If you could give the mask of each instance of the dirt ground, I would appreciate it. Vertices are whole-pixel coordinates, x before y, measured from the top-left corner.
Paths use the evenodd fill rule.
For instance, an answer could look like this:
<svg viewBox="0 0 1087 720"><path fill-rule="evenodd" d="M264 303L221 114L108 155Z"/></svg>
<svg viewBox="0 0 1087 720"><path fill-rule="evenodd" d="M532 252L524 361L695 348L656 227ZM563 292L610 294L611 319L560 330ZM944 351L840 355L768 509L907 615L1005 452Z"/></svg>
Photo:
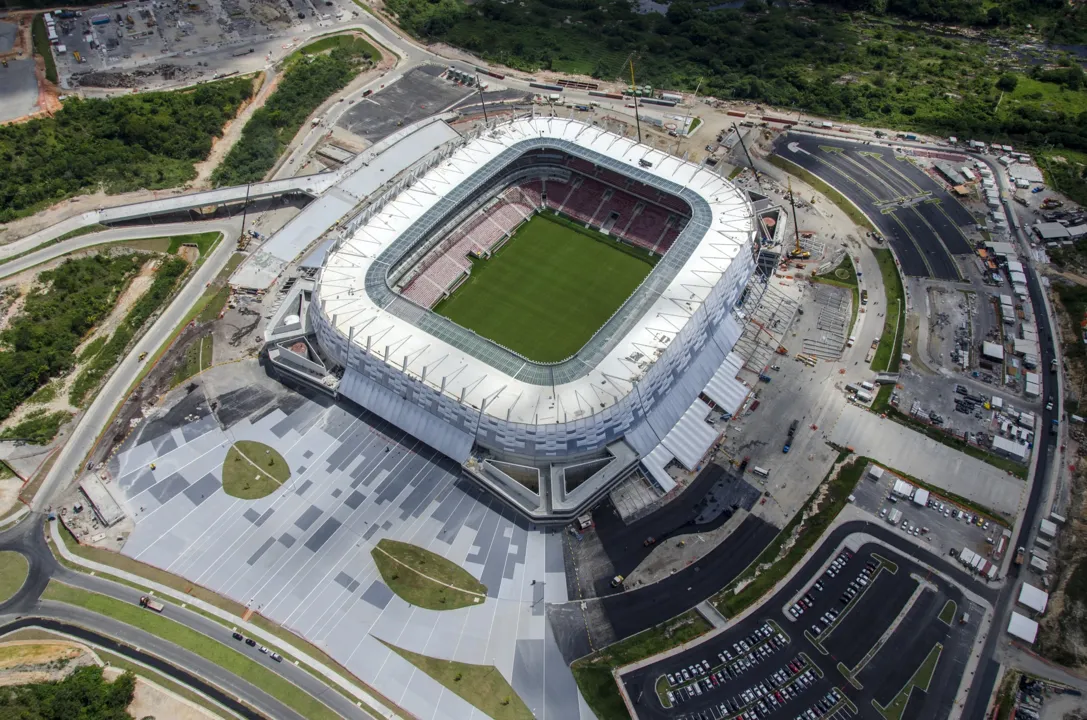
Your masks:
<svg viewBox="0 0 1087 720"><path fill-rule="evenodd" d="M6 686L62 680L77 668L96 663L97 658L82 646L73 643L57 642L43 643L39 641L16 641L0 644L0 686Z"/></svg>
<svg viewBox="0 0 1087 720"><path fill-rule="evenodd" d="M212 148L207 159L195 165L197 174L190 186L200 189L210 188L210 180L212 172L224 158L241 136L242 129L256 110L262 107L279 83L280 75L276 74L269 78L266 73L261 73L254 79L255 90L253 98L241 106L234 119L230 120L224 128L222 136L213 140Z"/></svg>
<svg viewBox="0 0 1087 720"><path fill-rule="evenodd" d="M18 495L23 483L18 477L10 477L8 478L0 479L0 517L7 515L10 510L18 504Z"/></svg>
<svg viewBox="0 0 1087 720"><path fill-rule="evenodd" d="M160 718L172 720L214 720L221 717L189 701L142 677L137 676L134 697L127 710L133 718ZM123 674L119 668L105 668L104 677L111 680Z"/></svg>

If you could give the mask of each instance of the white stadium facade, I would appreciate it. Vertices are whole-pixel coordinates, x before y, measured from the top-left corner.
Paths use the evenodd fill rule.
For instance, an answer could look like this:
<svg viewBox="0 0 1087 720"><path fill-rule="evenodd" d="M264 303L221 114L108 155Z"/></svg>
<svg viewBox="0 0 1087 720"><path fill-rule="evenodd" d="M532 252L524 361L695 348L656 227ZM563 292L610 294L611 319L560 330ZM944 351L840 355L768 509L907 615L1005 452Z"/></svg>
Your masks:
<svg viewBox="0 0 1087 720"><path fill-rule="evenodd" d="M699 461L716 437L705 421L711 410L735 412L749 391L735 376L743 361L732 351L744 328L739 304L756 269L756 219L749 196L714 171L593 125L556 117L520 117L444 143L332 229L311 290L270 326L268 352L272 364L351 400L460 463L467 472L537 522L564 521L583 511L639 464L664 493L671 489L664 465L687 455ZM428 309L457 284L442 286L459 272L447 259L455 243L476 242L463 227L481 227L479 243L497 242L534 211L548 207L613 236L654 250L663 256L636 290L576 354L557 363L534 362ZM298 353L299 328L309 344L309 352Z"/></svg>

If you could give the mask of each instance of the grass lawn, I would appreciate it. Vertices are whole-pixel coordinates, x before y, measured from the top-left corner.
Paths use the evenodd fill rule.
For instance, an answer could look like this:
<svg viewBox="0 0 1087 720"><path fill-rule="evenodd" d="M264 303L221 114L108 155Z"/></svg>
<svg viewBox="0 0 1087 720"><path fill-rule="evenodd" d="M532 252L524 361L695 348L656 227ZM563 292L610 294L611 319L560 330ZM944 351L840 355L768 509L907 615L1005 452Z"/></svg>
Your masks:
<svg viewBox="0 0 1087 720"><path fill-rule="evenodd" d="M485 601L487 588L460 566L426 549L410 544L383 538L371 552L382 578L392 591L410 604L433 610L450 610L479 604Z"/></svg>
<svg viewBox="0 0 1087 720"><path fill-rule="evenodd" d="M696 610L691 611L616 643L574 662L571 669L584 698L599 720L617 720L630 718L612 674L612 670L652 656L690 641L708 632L712 627Z"/></svg>
<svg viewBox="0 0 1087 720"><path fill-rule="evenodd" d="M0 551L0 602L5 602L17 593L23 585L28 575L28 562L22 554L11 551Z"/></svg>
<svg viewBox="0 0 1087 720"><path fill-rule="evenodd" d="M208 299L206 304L196 318L197 322L202 324L216 320L228 301L231 289L229 285L225 285L212 295Z"/></svg>
<svg viewBox="0 0 1087 720"><path fill-rule="evenodd" d="M945 623L951 626L957 611L957 604L952 600L948 600L939 615L939 619Z"/></svg>
<svg viewBox="0 0 1087 720"><path fill-rule="evenodd" d="M198 249L200 257L205 257L221 237L221 233L213 231L204 233L185 235L173 236L169 238L170 242L168 250L169 254L177 254L182 245L195 245Z"/></svg>
<svg viewBox="0 0 1087 720"><path fill-rule="evenodd" d="M832 469L821 484L829 482L826 495L820 503L818 512L802 521L805 514L809 512L820 492L820 487L816 488L805 505L749 568L712 599L715 607L727 617L736 616L748 607L757 602L800 561L846 504L868 462L867 458L856 457L849 463L842 465L837 475L831 478ZM783 557L777 558L787 539L796 537L793 543ZM755 568L771 563L770 567L755 575ZM840 453L838 461L844 459L846 453ZM745 583L740 591L736 593L736 588Z"/></svg>
<svg viewBox="0 0 1087 720"><path fill-rule="evenodd" d="M888 706L882 707L873 699L872 704L886 720L900 720L905 709L912 691L915 687L923 691L927 691L942 651L943 646L937 643L933 648L910 680Z"/></svg>
<svg viewBox="0 0 1087 720"><path fill-rule="evenodd" d="M194 342L186 349L184 361L174 374L172 386L176 387L195 375L211 367L213 350L213 335L207 335Z"/></svg>
<svg viewBox="0 0 1087 720"><path fill-rule="evenodd" d="M434 658L404 650L379 639L384 645L446 688L495 720L532 720L533 714L494 666L470 664Z"/></svg>
<svg viewBox="0 0 1087 720"><path fill-rule="evenodd" d="M229 495L243 499L254 499L267 496L280 487L290 476L290 470L284 458L274 449L262 443L254 441L237 441L232 445L224 462L222 471L223 489Z"/></svg>
<svg viewBox="0 0 1087 720"><path fill-rule="evenodd" d="M657 679L655 686L655 691L662 706L669 709L673 704L668 700L667 693L670 687L670 686L666 677L663 675Z"/></svg>
<svg viewBox="0 0 1087 720"><path fill-rule="evenodd" d="M112 618L145 631L188 650L251 683L309 720L336 720L339 715L307 693L301 692L297 686L243 655L233 648L158 614L138 606L95 593L71 587L53 580L47 586L43 599L75 605ZM230 638L224 630L224 638Z"/></svg>
<svg viewBox="0 0 1087 720"><path fill-rule="evenodd" d="M871 366L873 371L897 371L901 360L901 348L905 327L904 291L899 273L890 249L873 249L880 269L885 290L885 316L884 327Z"/></svg>
<svg viewBox="0 0 1087 720"><path fill-rule="evenodd" d="M381 58L380 52L370 43L360 35L351 33L331 35L319 38L292 53L292 58L302 55L313 55L339 48L346 48L358 54L367 56L376 63Z"/></svg>
<svg viewBox="0 0 1087 720"><path fill-rule="evenodd" d="M654 261L645 251L638 251L548 214L539 214L523 225L514 236L488 260L474 260L470 277L453 295L436 305L435 312L536 362L560 362L577 352L631 294L652 269Z"/></svg>
<svg viewBox="0 0 1087 720"><path fill-rule="evenodd" d="M777 155L770 155L767 160L772 164L790 174L799 178L813 189L828 199L847 215L855 224L870 231L875 231L874 227L864 214L851 202L843 195L813 174L801 167Z"/></svg>

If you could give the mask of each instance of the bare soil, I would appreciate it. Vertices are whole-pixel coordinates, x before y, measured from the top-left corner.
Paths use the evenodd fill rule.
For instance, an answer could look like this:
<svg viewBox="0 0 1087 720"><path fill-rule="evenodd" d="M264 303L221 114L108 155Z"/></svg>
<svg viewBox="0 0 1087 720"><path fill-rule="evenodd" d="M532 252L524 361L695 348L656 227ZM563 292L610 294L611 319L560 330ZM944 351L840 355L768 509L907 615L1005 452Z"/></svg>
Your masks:
<svg viewBox="0 0 1087 720"><path fill-rule="evenodd" d="M189 701L142 677L137 676L133 700L126 710L134 718L168 718L172 720L217 720L219 716ZM112 680L121 675L122 670L111 667L105 669L103 673L105 678Z"/></svg>
<svg viewBox="0 0 1087 720"><path fill-rule="evenodd" d="M29 641L16 641L0 644L0 686L8 686L32 683L58 681L66 677L77 668L96 663L97 658L83 647L74 643Z"/></svg>

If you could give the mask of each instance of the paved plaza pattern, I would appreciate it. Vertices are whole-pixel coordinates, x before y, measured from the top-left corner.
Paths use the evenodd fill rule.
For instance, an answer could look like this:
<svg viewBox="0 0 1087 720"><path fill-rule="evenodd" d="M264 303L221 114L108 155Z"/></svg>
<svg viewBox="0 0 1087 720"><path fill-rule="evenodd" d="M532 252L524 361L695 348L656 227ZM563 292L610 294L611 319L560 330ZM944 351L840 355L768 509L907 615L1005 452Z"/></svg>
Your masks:
<svg viewBox="0 0 1087 720"><path fill-rule="evenodd" d="M185 414L181 423L151 422L111 462L112 487L137 524L122 550L123 554L179 575L244 604L313 642L366 682L419 718L482 718L486 716L386 648L378 639L429 656L497 667L537 718L592 718L552 636L545 614L546 604L567 601L561 533L534 527L462 476L456 464L356 406L300 398L247 413L245 390L212 413L198 391L182 402ZM440 612L415 608L399 598L382 582L369 551L384 537L420 545L466 568L488 588L486 601L476 607ZM292 477L269 497L248 501L227 496L221 488L221 468L230 445L239 440L256 440L277 449L289 463Z"/></svg>

